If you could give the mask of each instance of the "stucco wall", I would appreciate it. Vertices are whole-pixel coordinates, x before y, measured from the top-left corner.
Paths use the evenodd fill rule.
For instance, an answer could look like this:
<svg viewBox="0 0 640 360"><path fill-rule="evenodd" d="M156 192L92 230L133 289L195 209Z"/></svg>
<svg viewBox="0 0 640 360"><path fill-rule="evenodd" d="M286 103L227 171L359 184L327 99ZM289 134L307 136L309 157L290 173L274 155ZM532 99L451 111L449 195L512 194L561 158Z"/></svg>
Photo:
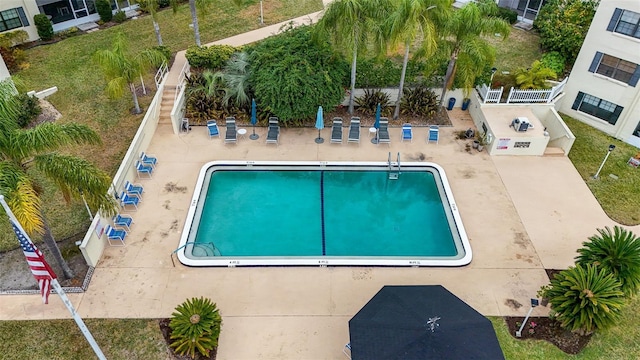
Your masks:
<svg viewBox="0 0 640 360"><path fill-rule="evenodd" d="M33 17L40 13L35 0L0 0L0 11L21 7L22 7L29 22L29 26L10 30L6 32L10 32L18 30L24 30L28 33L30 42L31 41L39 39L36 28L34 24Z"/></svg>

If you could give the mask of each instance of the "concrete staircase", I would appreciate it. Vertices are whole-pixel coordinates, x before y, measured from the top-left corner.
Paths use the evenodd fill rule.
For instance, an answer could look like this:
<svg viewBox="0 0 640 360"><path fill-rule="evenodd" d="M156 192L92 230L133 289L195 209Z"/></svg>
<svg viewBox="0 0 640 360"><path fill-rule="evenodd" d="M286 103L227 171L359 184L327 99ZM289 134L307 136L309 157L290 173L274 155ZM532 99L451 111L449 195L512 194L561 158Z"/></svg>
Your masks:
<svg viewBox="0 0 640 360"><path fill-rule="evenodd" d="M176 86L166 85L164 88L161 101L160 109L159 120L158 124L171 124L171 112L173 108L176 90Z"/></svg>
<svg viewBox="0 0 640 360"><path fill-rule="evenodd" d="M543 156L548 157L561 157L566 156L563 149L556 147L547 147L544 152Z"/></svg>

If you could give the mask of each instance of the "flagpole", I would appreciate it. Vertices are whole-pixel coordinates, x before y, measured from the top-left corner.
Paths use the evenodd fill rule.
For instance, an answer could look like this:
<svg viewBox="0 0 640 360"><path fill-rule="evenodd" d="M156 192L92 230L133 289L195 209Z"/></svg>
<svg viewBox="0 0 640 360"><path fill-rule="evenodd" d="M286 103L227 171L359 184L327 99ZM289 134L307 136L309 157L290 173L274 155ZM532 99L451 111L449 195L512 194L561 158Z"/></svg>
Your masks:
<svg viewBox="0 0 640 360"><path fill-rule="evenodd" d="M90 332L78 314L62 288L56 279L54 274L50 282L53 288L60 297L67 308L70 312L73 318L83 334L95 353L99 360L106 360L106 358ZM0 202L11 221L26 238L27 235L22 226L6 203L3 195L0 195ZM29 243L32 240L28 239Z"/></svg>
<svg viewBox="0 0 640 360"><path fill-rule="evenodd" d="M53 279L51 282L53 288L60 297L63 302L71 314L74 320L84 336L96 355L100 360L106 360L106 358L102 351L83 321L76 311L73 305L60 285L57 280L58 279Z"/></svg>

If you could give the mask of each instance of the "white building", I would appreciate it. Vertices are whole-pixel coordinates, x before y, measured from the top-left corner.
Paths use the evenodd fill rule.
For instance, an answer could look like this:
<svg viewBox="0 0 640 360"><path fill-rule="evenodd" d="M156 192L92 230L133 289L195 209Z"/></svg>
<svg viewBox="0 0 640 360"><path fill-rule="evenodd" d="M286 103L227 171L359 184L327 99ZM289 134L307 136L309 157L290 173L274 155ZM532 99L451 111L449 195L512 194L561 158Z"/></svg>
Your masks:
<svg viewBox="0 0 640 360"><path fill-rule="evenodd" d="M34 24L33 17L38 14L43 14L47 15L52 23L54 32L64 30L85 23L99 20L99 16L96 11L95 0L0 0L0 33L18 30L25 30L29 35L29 40L38 40L37 30ZM134 0L110 0L111 4L112 10L127 10L134 4Z"/></svg>
<svg viewBox="0 0 640 360"><path fill-rule="evenodd" d="M607 0L600 3L564 90L566 95L561 105L561 111L614 137L636 146L640 146L640 0Z"/></svg>

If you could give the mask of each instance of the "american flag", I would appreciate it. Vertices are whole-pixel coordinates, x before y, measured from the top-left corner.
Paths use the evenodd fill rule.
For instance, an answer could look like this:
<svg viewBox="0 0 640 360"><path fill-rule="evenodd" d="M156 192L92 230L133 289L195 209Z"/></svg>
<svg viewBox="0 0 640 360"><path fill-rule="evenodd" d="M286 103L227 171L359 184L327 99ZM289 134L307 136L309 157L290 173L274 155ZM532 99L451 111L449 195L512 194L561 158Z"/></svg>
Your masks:
<svg viewBox="0 0 640 360"><path fill-rule="evenodd" d="M48 304L48 299L51 289L51 281L57 277L44 258L43 253L39 250L37 248L19 226L17 226L13 219L10 219L12 227L17 236L28 264L39 286L42 297L45 304Z"/></svg>

